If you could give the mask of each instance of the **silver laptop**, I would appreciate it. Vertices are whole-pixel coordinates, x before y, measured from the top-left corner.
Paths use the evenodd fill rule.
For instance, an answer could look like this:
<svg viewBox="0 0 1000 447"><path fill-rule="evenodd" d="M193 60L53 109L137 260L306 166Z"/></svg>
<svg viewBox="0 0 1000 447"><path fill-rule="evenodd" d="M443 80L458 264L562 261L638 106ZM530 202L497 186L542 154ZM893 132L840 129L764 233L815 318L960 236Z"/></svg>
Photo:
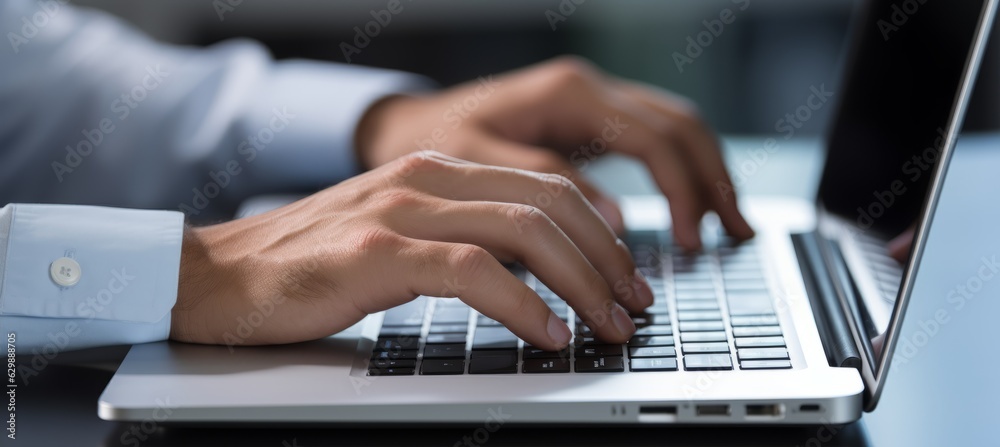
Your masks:
<svg viewBox="0 0 1000 447"><path fill-rule="evenodd" d="M575 330L575 342L564 352L546 352L525 345L503 326L450 297L422 297L404 306L370 316L341 334L313 342L270 347L206 346L164 342L134 346L99 399L99 416L108 420L153 420L163 423L210 423L449 424L640 424L644 423L781 424L840 424L854 421L878 403L940 191L998 0L935 2L871 0L864 3L855 19L848 66L836 95L839 107L826 143L827 158L816 203L782 199L749 199L743 208L759 234L755 240L737 245L725 237L711 218L704 223L706 250L685 255L671 246L667 205L660 197L626 197L622 205L629 230L625 239L654 288L657 300L647 312L633 316L639 331L626 345L607 344L594 337L562 300L522 268L511 266ZM886 240L914 226L916 239L907 263L898 263L886 255Z"/></svg>

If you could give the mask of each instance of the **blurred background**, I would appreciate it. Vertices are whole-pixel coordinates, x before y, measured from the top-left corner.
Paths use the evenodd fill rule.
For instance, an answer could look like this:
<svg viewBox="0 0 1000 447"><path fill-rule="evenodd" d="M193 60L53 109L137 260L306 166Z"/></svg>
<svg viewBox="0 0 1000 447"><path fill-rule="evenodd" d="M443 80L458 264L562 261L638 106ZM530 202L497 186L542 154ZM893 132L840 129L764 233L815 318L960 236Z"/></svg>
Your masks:
<svg viewBox="0 0 1000 447"><path fill-rule="evenodd" d="M264 43L277 58L307 58L399 69L423 74L446 86L485 75L499 73L563 54L577 54L592 60L610 72L664 87L696 100L707 120L721 132L729 134L775 134L775 122L802 104L813 86L824 84L835 90L851 16L859 0L508 0L482 1L442 0L398 0L400 9L386 25L372 25L374 11L386 10L390 0L352 1L286 0L277 1L209 0L136 1L120 0L80 0L73 3L106 10L125 19L160 40L188 45L208 45L232 38L250 38ZM1000 130L1000 35L994 34L967 121L967 130ZM798 135L821 134L833 108L823 108ZM716 21L724 9L733 11L734 20L709 40L705 21ZM354 45L359 30L371 39L363 49ZM700 36L708 44L699 55L692 45ZM361 51L345 55L343 44L354 46ZM678 67L677 56L692 58Z"/></svg>

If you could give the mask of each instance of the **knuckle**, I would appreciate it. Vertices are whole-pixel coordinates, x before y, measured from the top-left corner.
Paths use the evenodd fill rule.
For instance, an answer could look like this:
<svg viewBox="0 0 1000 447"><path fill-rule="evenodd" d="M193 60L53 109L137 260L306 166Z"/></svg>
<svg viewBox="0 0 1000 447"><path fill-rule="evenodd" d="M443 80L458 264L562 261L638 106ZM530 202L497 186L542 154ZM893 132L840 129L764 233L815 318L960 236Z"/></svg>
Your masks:
<svg viewBox="0 0 1000 447"><path fill-rule="evenodd" d="M395 188L380 194L377 200L379 207L385 210L412 209L420 207L423 203L423 199L421 198L420 194L415 191L399 188Z"/></svg>
<svg viewBox="0 0 1000 447"><path fill-rule="evenodd" d="M548 67L554 78L558 82L569 84L588 81L593 77L597 70L593 63L585 59L578 56L563 56L552 61Z"/></svg>
<svg viewBox="0 0 1000 447"><path fill-rule="evenodd" d="M384 228L374 228L365 230L358 234L354 239L353 247L355 251L364 254L393 250L399 247L401 240L399 236Z"/></svg>
<svg viewBox="0 0 1000 447"><path fill-rule="evenodd" d="M436 158L439 153L435 151L423 150L405 156L399 159L397 166L400 171L405 175L417 172L425 172L441 165L440 161Z"/></svg>
<svg viewBox="0 0 1000 447"><path fill-rule="evenodd" d="M515 229L518 233L522 233L526 231L537 234L542 232L543 225L551 225L551 222L546 214L538 208L534 206L523 204L514 204L510 205L506 205L504 212L511 223L513 223Z"/></svg>
<svg viewBox="0 0 1000 447"><path fill-rule="evenodd" d="M548 174L543 174L538 177L541 184L547 190L567 190L572 191L576 189L576 186L571 179L564 175L555 173L546 173Z"/></svg>
<svg viewBox="0 0 1000 447"><path fill-rule="evenodd" d="M449 262L452 270L460 277L468 278L478 276L487 269L493 258L489 252L481 247L473 245L462 245L452 250L449 258Z"/></svg>

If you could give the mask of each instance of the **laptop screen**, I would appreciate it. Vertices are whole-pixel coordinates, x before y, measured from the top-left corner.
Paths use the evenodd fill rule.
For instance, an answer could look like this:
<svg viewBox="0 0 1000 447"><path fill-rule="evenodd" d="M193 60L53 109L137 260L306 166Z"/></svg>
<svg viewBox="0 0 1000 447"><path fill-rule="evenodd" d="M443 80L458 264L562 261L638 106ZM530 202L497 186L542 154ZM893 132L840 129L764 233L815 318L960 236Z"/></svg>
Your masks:
<svg viewBox="0 0 1000 447"><path fill-rule="evenodd" d="M869 343L859 341L872 361L870 371L861 371L870 395L866 409L873 409L898 336L898 327L909 297L928 220L943 178L943 167L951 153L952 138L960 124L973 72L981 58L984 37L996 6L996 0L865 0L854 25L851 58L839 92L839 108L826 142L827 156L817 199L824 210L852 223L857 231L886 240L912 228L917 236L905 265L905 271L885 338Z"/></svg>
<svg viewBox="0 0 1000 447"><path fill-rule="evenodd" d="M819 200L826 210L854 221L860 229L885 237L895 236L914 224L921 209L945 140L945 134L958 93L985 0L865 0L863 10L856 23L851 59L839 93L840 107L827 141L827 157L819 191Z"/></svg>

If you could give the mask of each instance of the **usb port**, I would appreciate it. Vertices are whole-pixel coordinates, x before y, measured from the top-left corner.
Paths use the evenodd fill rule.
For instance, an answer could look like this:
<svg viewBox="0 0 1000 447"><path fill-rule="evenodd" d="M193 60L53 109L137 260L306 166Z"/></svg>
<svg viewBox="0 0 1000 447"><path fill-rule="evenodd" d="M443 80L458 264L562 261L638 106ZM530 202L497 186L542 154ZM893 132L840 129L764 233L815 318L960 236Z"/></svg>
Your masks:
<svg viewBox="0 0 1000 447"><path fill-rule="evenodd" d="M783 406L776 404L751 404L746 406L746 415L749 417L780 417L783 413Z"/></svg>
<svg viewBox="0 0 1000 447"><path fill-rule="evenodd" d="M696 408L696 416L726 416L730 415L730 405L698 405Z"/></svg>
<svg viewBox="0 0 1000 447"><path fill-rule="evenodd" d="M817 412L821 411L821 408L819 404L802 404L799 409L802 412Z"/></svg>

